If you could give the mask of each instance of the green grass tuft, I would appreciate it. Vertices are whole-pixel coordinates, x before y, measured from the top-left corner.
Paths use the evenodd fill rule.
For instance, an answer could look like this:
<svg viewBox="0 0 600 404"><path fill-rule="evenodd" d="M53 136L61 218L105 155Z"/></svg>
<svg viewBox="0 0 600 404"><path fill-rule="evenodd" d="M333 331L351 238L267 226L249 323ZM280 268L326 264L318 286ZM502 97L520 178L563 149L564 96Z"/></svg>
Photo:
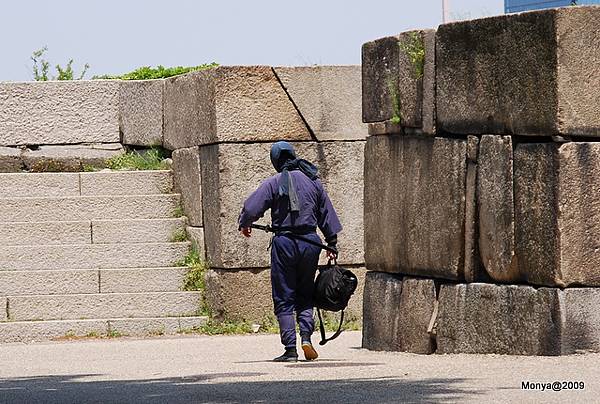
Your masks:
<svg viewBox="0 0 600 404"><path fill-rule="evenodd" d="M185 228L180 227L176 229L175 229L172 234L170 238L170 242L183 242L188 240L188 235L185 229Z"/></svg>
<svg viewBox="0 0 600 404"><path fill-rule="evenodd" d="M184 74L193 71L203 70L213 68L218 66L218 64L214 62L213 63L203 64L198 66L188 67L176 66L178 67L166 67L159 65L155 68L148 66L141 67L131 72L120 75L110 75L94 76L93 79L110 79L133 80L139 80L158 79L171 77L177 75Z"/></svg>
<svg viewBox="0 0 600 404"><path fill-rule="evenodd" d="M114 170L162 170L169 169L168 164L164 160L166 156L165 152L161 149L154 147L143 153L132 151L119 155L113 157L106 161L107 168Z"/></svg>
<svg viewBox="0 0 600 404"><path fill-rule="evenodd" d="M422 79L424 72L424 68L425 52L424 43L420 32L412 32L408 34L408 39L404 42L400 42L399 45L401 49L409 58L414 70L414 74L416 79Z"/></svg>

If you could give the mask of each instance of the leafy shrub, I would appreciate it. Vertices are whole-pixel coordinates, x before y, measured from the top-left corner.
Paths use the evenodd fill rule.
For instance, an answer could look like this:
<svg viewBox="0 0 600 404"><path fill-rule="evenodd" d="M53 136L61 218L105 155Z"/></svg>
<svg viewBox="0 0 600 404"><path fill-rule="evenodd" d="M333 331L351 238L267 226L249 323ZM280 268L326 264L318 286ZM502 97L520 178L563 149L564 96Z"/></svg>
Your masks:
<svg viewBox="0 0 600 404"><path fill-rule="evenodd" d="M187 73L193 71L203 70L213 68L218 66L218 64L213 62L214 63L204 64L192 67L184 67L180 66L174 67L165 67L160 65L155 68L148 66L141 67L131 72L120 75L112 75L94 76L93 79L110 79L133 80L144 80L165 78Z"/></svg>
<svg viewBox="0 0 600 404"><path fill-rule="evenodd" d="M64 68L60 64L55 66L58 74L50 79L49 74L50 63L43 58L44 53L49 49L46 46L32 53L31 59L33 62L33 77L35 81L64 80L82 80L90 66L86 63L83 70L80 75L76 78L72 67L73 59L69 60Z"/></svg>

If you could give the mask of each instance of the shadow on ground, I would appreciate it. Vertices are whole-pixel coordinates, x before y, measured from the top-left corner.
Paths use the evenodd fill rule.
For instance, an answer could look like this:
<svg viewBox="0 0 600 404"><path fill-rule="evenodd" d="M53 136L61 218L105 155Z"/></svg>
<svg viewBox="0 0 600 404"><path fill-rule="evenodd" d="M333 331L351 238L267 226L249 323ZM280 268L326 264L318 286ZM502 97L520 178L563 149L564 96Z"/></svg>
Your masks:
<svg viewBox="0 0 600 404"><path fill-rule="evenodd" d="M47 376L24 378L12 378L0 379L0 403L114 403L118 402L137 403L196 403L283 402L371 403L414 402L455 402L467 397L483 393L462 388L457 385L466 379L444 379L404 380L396 378L366 378L339 380L295 381L247 381L239 380L249 377L261 377L262 373L243 373L209 374L176 378L168 378L145 380L95 380L103 375ZM236 379L236 381L222 381L214 380L219 378Z"/></svg>

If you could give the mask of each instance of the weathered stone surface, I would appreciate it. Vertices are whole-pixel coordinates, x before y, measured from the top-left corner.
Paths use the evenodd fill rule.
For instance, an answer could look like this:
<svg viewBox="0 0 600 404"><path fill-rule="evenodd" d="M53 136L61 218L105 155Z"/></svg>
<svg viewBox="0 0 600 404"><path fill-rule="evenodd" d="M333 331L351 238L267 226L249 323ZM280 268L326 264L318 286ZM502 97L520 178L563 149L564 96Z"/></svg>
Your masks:
<svg viewBox="0 0 600 404"><path fill-rule="evenodd" d="M170 150L220 142L294 140L311 140L310 133L270 67L261 66L219 67L167 79L165 90L165 122L164 145Z"/></svg>
<svg viewBox="0 0 600 404"><path fill-rule="evenodd" d="M477 166L479 150L479 139L474 136L469 136L467 140L467 166L465 200L465 253L464 276L466 282L475 282L479 277L481 273L481 263L479 255L479 249L478 240L479 236L478 225L477 194L477 184L478 166Z"/></svg>
<svg viewBox="0 0 600 404"><path fill-rule="evenodd" d="M24 270L31 269L73 269L106 268L163 267L168 267L173 265L184 257L190 249L190 242L180 242L182 243L118 244L108 244L36 246L0 246L0 269Z"/></svg>
<svg viewBox="0 0 600 404"><path fill-rule="evenodd" d="M600 143L545 143L541 144L519 144L515 151L515 192L516 250L522 279L533 284L553 286L584 285L600 287L600 201L597 197L600 193Z"/></svg>
<svg viewBox="0 0 600 404"><path fill-rule="evenodd" d="M98 270L52 270L50 271L0 271L0 296L19 295L33 295L72 294L98 293L99 289Z"/></svg>
<svg viewBox="0 0 600 404"><path fill-rule="evenodd" d="M402 126L422 128L425 133L431 134L435 133L435 106L434 102L435 86L435 30L426 30L424 31L411 31L365 43L362 49L362 71L363 83L362 88L363 122L378 122L394 119L400 119Z"/></svg>
<svg viewBox="0 0 600 404"><path fill-rule="evenodd" d="M205 259L206 255L205 242L204 232L204 228L200 227L195 227L189 226L185 228L189 240L192 244L193 248L195 248L198 253L201 259Z"/></svg>
<svg viewBox="0 0 600 404"><path fill-rule="evenodd" d="M439 313L437 321L437 353L488 353L518 355L559 355L561 351L561 315L559 289L541 288L537 290L528 286L505 285L501 286L489 284L475 283L471 284L442 285L439 296Z"/></svg>
<svg viewBox="0 0 600 404"><path fill-rule="evenodd" d="M76 196L80 194L79 187L79 175L74 173L5 173L0 175L0 195L3 197L17 198L22 197L61 197Z"/></svg>
<svg viewBox="0 0 600 404"><path fill-rule="evenodd" d="M598 310L600 303L600 289L596 288L568 288L561 292L563 296L564 318L562 337L562 354L569 354L583 352L600 352L600 314Z"/></svg>
<svg viewBox="0 0 600 404"><path fill-rule="evenodd" d="M123 135L123 143L130 145L149 146L162 145L163 137L163 96L165 84L165 80L128 80L120 82L120 91L119 95L120 109L120 128Z"/></svg>
<svg viewBox="0 0 600 404"><path fill-rule="evenodd" d="M336 140L356 140L365 139L367 135L367 125L362 123L361 114L361 66L315 66L313 67L278 67L274 68L276 74L295 105L313 133L319 141Z"/></svg>
<svg viewBox="0 0 600 404"><path fill-rule="evenodd" d="M115 171L85 172L80 174L80 185L81 195L145 195L166 194L172 192L173 188L173 176L171 171L167 170L144 170L142 171Z"/></svg>
<svg viewBox="0 0 600 404"><path fill-rule="evenodd" d="M169 195L127 196L98 196L54 198L0 198L0 222L4 221L9 222L17 220L23 222L60 221L66 218L73 221L85 220L102 219L109 217L113 219L147 219L172 217L179 203L179 194Z"/></svg>
<svg viewBox="0 0 600 404"><path fill-rule="evenodd" d="M119 142L119 85L117 81L94 80L90 81L59 81L37 82L0 82L0 145L10 146L15 145L64 144L90 142Z"/></svg>
<svg viewBox="0 0 600 404"><path fill-rule="evenodd" d="M260 231L254 231L252 237L248 239L242 237L238 232L238 216L244 201L260 184L264 180L275 173L269 158L270 143L233 145L224 144L201 147L203 201L206 243L208 259L212 266L219 268L260 268L268 267L270 262L270 254L268 250L270 235ZM313 161L319 167L321 178L344 227L339 236L340 264L360 264L364 263L363 250L363 215L362 211L363 189L363 158L364 142L348 142L308 143L294 143L299 157ZM269 223L269 211L262 222Z"/></svg>
<svg viewBox="0 0 600 404"><path fill-rule="evenodd" d="M102 293L125 293L148 292L171 292L181 291L188 268L186 267L172 267L168 268L142 268L120 269L112 269L100 270L100 287L99 291Z"/></svg>
<svg viewBox="0 0 600 404"><path fill-rule="evenodd" d="M129 220L112 220L92 221L91 228L93 238L92 242L96 244L137 243L153 243L177 241L181 241L185 239L185 230L186 222L185 218L169 218L167 219L151 219Z"/></svg>
<svg viewBox="0 0 600 404"><path fill-rule="evenodd" d="M54 339L67 339L73 337L100 336L108 334L108 324L106 320L53 320L49 321L13 321L4 323L0 323L0 341L5 343L14 342L25 342L40 341Z"/></svg>
<svg viewBox="0 0 600 404"><path fill-rule="evenodd" d="M118 143L114 144L77 145L57 146L41 146L35 150L26 149L22 155L22 159L25 166L28 170L36 172L57 172L72 171L77 172L84 171L85 166L91 166L99 168L104 168L108 159L125 152L122 146Z"/></svg>
<svg viewBox="0 0 600 404"><path fill-rule="evenodd" d="M23 166L20 156L21 156L22 151L20 148L16 148L4 147L0 146L0 173L5 173L18 172L22 170Z"/></svg>
<svg viewBox="0 0 600 404"><path fill-rule="evenodd" d="M0 297L0 321L6 321L7 319L7 298L3 297Z"/></svg>
<svg viewBox="0 0 600 404"><path fill-rule="evenodd" d="M520 277L515 250L515 222L513 188L513 144L510 136L502 136L484 135L481 140L479 153L477 191L479 219L479 250L483 265L486 271L493 280L504 282L518 281Z"/></svg>
<svg viewBox="0 0 600 404"><path fill-rule="evenodd" d="M438 126L447 132L468 134L479 133L534 135L546 136L555 134L600 136L600 75L597 68L600 64L600 33L597 22L600 17L600 7L569 7L528 13L515 14L441 25L437 32L437 104Z"/></svg>
<svg viewBox="0 0 600 404"><path fill-rule="evenodd" d="M174 318L147 318L125 319L112 319L108 320L109 332L127 336L155 336L169 334L176 334L180 332L180 318Z"/></svg>
<svg viewBox="0 0 600 404"><path fill-rule="evenodd" d="M192 315L200 308L201 295L199 292L155 292L151 293L124 293L34 296L23 296L9 297L9 318L16 321L41 319L48 320L99 318L158 317L168 317Z"/></svg>
<svg viewBox="0 0 600 404"><path fill-rule="evenodd" d="M0 245L39 245L44 244L48 245L61 244L87 244L91 243L90 221L65 221L63 222L4 222L0 223Z"/></svg>
<svg viewBox="0 0 600 404"><path fill-rule="evenodd" d="M365 154L365 200L364 207L365 229L365 257L367 269L386 272L399 272L407 274L454 279L462 279L464 270L465 242L465 190L467 155L467 144L465 140L425 137L395 136L376 136L368 138Z"/></svg>
<svg viewBox="0 0 600 404"><path fill-rule="evenodd" d="M199 150L198 146L189 148L174 150L172 157L173 159L173 169L175 186L175 190L182 195L182 206L191 226L203 226L202 207L202 195L201 176Z"/></svg>
<svg viewBox="0 0 600 404"><path fill-rule="evenodd" d="M433 280L406 278L402 279L396 275L377 272L367 272L364 294L363 331L363 348L374 350L397 351L402 351L418 353L432 353L435 347L428 330L434 308L436 297L436 292Z"/></svg>
<svg viewBox="0 0 600 404"><path fill-rule="evenodd" d="M260 322L273 316L273 304L271 295L270 274L270 269L249 269L233 270L211 269L206 276L206 300L214 318L218 320L229 320L236 321L240 320Z"/></svg>

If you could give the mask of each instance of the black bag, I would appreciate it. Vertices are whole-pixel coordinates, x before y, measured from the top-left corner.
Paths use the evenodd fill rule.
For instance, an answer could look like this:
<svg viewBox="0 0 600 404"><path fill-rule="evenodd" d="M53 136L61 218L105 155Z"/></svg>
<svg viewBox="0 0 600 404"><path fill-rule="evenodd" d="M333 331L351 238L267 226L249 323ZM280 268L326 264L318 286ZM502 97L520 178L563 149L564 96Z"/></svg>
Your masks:
<svg viewBox="0 0 600 404"><path fill-rule="evenodd" d="M320 325L321 340L319 344L324 345L328 342L336 338L341 334L344 317L344 310L347 306L352 295L355 291L358 285L357 277L349 270L339 267L335 261L333 265L330 260L327 266L319 269L319 273L315 281L315 288L313 297L314 303L317 309ZM334 312L341 311L340 323L338 329L332 337L326 339L324 325L320 311L321 309Z"/></svg>

